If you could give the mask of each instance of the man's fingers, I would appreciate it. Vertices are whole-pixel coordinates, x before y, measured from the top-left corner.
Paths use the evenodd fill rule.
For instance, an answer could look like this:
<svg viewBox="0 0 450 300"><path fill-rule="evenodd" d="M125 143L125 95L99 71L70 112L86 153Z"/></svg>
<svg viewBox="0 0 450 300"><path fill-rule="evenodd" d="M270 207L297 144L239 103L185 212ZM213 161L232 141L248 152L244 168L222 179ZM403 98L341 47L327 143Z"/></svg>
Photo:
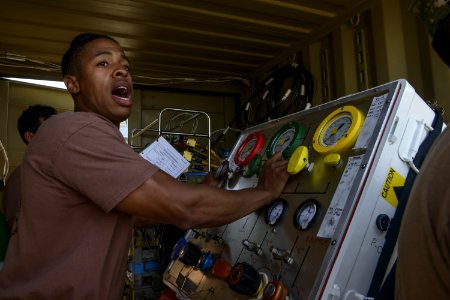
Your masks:
<svg viewBox="0 0 450 300"><path fill-rule="evenodd" d="M288 161L283 158L281 152L278 152L268 160L267 161L266 163L270 164L271 168L274 169L280 169L287 168L288 162Z"/></svg>
<svg viewBox="0 0 450 300"><path fill-rule="evenodd" d="M283 159L282 154L282 152L279 152L275 153L272 157L267 160L267 162L273 162L278 161Z"/></svg>

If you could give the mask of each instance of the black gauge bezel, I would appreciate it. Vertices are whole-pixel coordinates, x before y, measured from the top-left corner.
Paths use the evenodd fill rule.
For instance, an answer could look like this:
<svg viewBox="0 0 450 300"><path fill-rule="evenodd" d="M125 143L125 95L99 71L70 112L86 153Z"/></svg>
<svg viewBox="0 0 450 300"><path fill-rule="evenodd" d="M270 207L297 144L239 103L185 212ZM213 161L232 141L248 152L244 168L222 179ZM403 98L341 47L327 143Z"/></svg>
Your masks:
<svg viewBox="0 0 450 300"><path fill-rule="evenodd" d="M321 206L319 202L317 200L313 199L308 199L301 203L297 209L296 210L293 216L293 223L295 228L302 231L306 231L313 227L317 221L321 213ZM307 207L312 204L314 204L316 208L315 214L309 222L307 226L304 228L301 227L301 224L298 223L298 218L297 216Z"/></svg>
<svg viewBox="0 0 450 300"><path fill-rule="evenodd" d="M286 200L282 198L278 198L269 204L265 211L264 218L266 224L273 227L273 226L277 226L282 220L284 216L288 210L288 204ZM270 223L270 219L269 215L272 210L275 206L279 204L280 202L283 206L283 209L281 213L274 223L272 224Z"/></svg>

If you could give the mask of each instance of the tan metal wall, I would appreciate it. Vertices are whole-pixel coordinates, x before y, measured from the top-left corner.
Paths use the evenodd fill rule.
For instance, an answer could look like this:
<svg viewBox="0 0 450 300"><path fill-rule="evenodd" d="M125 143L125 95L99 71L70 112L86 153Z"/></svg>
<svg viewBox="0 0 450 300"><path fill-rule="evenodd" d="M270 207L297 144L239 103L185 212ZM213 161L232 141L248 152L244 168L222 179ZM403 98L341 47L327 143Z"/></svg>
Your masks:
<svg viewBox="0 0 450 300"><path fill-rule="evenodd" d="M357 55L355 51L355 32L362 27L368 29L368 60L369 74L371 76L369 88L402 78L407 79L416 90L426 101L435 102L446 110L450 111L450 103L447 99L450 94L450 70L440 59L431 47L431 40L420 20L408 11L410 0L382 0L373 5L369 10L361 12L339 26L320 40L305 46L303 50L303 60L316 79L316 91L313 103L315 105L328 101L323 98L321 52L329 46L331 50L332 71L331 75L332 87L331 95L334 99L360 91L359 79L357 67ZM358 24L354 23L357 17L366 24ZM449 122L448 116L444 115L444 119Z"/></svg>
<svg viewBox="0 0 450 300"><path fill-rule="evenodd" d="M19 83L7 81L1 81L0 90L0 95L2 95L1 108L0 131L7 133L1 136L2 141L7 151L10 165L10 172L21 162L26 146L22 140L17 130L17 121L20 115L28 106L36 104L44 104L52 106L60 112L73 110L73 102L71 97L66 91L58 89L41 87L33 85ZM7 112L6 116L4 112Z"/></svg>
<svg viewBox="0 0 450 300"><path fill-rule="evenodd" d="M52 106L60 112L73 110L73 101L69 94L63 90L51 88L41 87L33 85L14 82L4 80L0 80L0 139L7 152L9 163L9 174L21 163L26 146L20 137L17 128L17 121L20 115L28 106L36 104L44 104ZM0 159L0 166L4 166L4 161Z"/></svg>

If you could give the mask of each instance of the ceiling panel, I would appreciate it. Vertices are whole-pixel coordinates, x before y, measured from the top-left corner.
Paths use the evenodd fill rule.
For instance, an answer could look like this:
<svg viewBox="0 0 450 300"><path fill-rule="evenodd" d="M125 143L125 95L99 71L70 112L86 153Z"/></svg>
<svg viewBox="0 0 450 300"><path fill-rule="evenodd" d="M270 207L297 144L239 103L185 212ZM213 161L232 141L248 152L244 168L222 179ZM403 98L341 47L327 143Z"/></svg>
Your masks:
<svg viewBox="0 0 450 300"><path fill-rule="evenodd" d="M94 32L110 35L119 41L131 60L134 81L144 84L157 84L168 79L209 80L231 78L249 78L280 60L283 55L296 52L303 41L310 41L318 38L337 24L343 23L348 17L375 2L368 0L321 1L309 0L194 0L166 0L162 1L142 0L109 1L73 0L60 1L8 0L1 3L0 34L0 76L14 76L53 79L59 79L59 63L62 55L73 37L82 32Z"/></svg>

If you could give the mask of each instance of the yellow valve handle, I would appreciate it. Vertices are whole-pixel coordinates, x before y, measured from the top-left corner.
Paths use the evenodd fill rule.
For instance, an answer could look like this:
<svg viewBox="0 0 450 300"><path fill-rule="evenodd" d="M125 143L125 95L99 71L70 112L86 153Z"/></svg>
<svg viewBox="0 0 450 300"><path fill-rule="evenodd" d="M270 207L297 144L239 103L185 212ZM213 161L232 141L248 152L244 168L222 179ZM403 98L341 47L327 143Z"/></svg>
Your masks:
<svg viewBox="0 0 450 300"><path fill-rule="evenodd" d="M308 165L308 148L305 146L300 146L296 148L288 162L288 166L287 170L289 174L294 175L298 173Z"/></svg>
<svg viewBox="0 0 450 300"><path fill-rule="evenodd" d="M334 167L338 165L341 159L341 158L340 154L334 153L330 154L329 154L324 157L324 163L327 165L332 166Z"/></svg>

